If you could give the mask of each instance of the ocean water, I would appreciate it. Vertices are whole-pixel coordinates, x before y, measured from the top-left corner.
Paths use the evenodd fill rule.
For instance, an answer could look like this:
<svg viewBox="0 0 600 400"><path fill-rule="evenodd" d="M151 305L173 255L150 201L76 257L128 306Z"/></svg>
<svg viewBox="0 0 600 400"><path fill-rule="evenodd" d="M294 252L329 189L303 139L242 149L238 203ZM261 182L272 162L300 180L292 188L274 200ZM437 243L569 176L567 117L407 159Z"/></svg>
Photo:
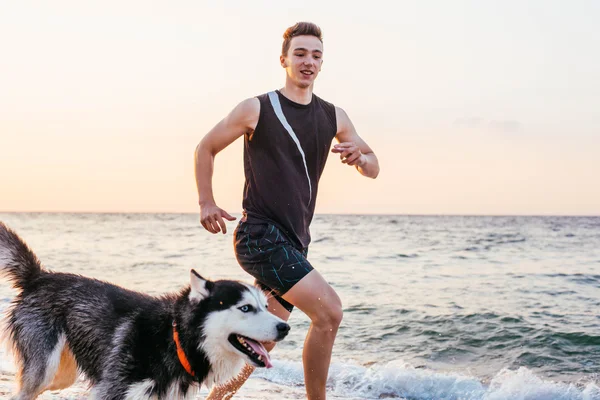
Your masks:
<svg viewBox="0 0 600 400"><path fill-rule="evenodd" d="M344 306L344 319L335 345L328 386L330 399L369 399L392 398L417 400L432 399L502 400L507 399L600 399L600 217L498 217L317 215L312 225L313 240L308 259L338 291ZM196 214L64 214L26 213L0 215L0 219L19 233L48 268L107 280L128 288L156 295L180 289L187 281L189 268L194 268L208 278L251 280L234 260L232 240L233 223L228 223L229 233L213 235L201 228ZM297 309L290 318L291 334L272 352L275 368L256 372L238 398L259 399L303 398L302 345L310 320ZM0 309L6 308L14 293L5 280L0 281ZM0 353L0 371L11 374L11 363L6 353Z"/></svg>

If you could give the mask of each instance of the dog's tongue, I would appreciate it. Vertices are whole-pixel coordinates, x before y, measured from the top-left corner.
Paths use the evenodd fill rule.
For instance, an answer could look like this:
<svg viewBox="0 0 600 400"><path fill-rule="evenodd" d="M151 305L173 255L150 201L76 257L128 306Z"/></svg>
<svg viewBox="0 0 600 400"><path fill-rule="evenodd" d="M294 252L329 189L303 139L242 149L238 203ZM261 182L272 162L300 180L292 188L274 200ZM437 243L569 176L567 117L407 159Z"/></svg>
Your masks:
<svg viewBox="0 0 600 400"><path fill-rule="evenodd" d="M267 351L262 344L253 340L246 338L246 341L252 348L256 353L262 356L262 360L265 364L266 369L267 368L272 368L273 366L270 361L270 357Z"/></svg>

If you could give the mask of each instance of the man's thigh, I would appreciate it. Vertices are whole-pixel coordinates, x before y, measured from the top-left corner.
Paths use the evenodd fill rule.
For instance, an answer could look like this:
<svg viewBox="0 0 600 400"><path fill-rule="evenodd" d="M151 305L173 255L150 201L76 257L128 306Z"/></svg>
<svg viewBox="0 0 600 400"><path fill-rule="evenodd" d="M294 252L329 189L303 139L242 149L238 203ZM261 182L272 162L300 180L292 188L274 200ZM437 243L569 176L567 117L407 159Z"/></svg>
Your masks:
<svg viewBox="0 0 600 400"><path fill-rule="evenodd" d="M274 297L290 313L294 307L281 297L290 290L314 269L306 257L306 253L295 248L289 241L274 225L266 223L262 224L250 224L241 222L235 230L235 249L236 257L241 267L256 279L257 285Z"/></svg>

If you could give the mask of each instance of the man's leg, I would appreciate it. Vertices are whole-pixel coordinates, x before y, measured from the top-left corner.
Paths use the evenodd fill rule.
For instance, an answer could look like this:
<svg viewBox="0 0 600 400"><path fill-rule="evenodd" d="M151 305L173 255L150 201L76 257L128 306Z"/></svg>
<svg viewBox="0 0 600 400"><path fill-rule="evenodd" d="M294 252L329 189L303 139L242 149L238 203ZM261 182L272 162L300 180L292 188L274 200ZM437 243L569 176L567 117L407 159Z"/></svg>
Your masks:
<svg viewBox="0 0 600 400"><path fill-rule="evenodd" d="M335 291L325 280L317 270L313 270L281 297L304 312L312 321L305 340L303 352L303 362L305 382L308 400L326 400L326 384L334 341L343 316L341 300Z"/></svg>
<svg viewBox="0 0 600 400"><path fill-rule="evenodd" d="M236 257L242 268L265 286L277 293L284 293L283 300L300 309L310 318L312 322L307 335L303 352L303 359L307 396L309 400L324 400L328 372L333 345L342 317L342 308L340 299L334 290L306 259L306 249L300 250L292 245L285 235L274 224L249 224L242 221L236 230L235 239ZM209 396L207 400L229 399L250 375L253 369L247 367L242 374L223 390L215 390L215 393L224 393L226 397ZM282 308L272 312L286 321L289 317L289 313L278 301L272 301Z"/></svg>
<svg viewBox="0 0 600 400"><path fill-rule="evenodd" d="M237 392L250 376L255 369L255 367L246 364L240 374L226 384L221 386L217 386L212 389L206 400L222 400L231 399L236 392ZM274 298L270 297L268 301L268 310L273 314L286 321L287 321L292 313L285 308ZM269 353L275 346L275 341L274 343L264 346Z"/></svg>

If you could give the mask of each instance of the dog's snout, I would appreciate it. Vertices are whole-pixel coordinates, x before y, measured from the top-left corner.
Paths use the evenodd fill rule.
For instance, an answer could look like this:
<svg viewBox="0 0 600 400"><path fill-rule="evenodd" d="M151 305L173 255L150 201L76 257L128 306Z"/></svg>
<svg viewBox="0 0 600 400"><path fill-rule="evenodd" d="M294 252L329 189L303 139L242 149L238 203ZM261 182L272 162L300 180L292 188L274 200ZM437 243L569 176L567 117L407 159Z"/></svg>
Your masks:
<svg viewBox="0 0 600 400"><path fill-rule="evenodd" d="M282 340L288 333L290 329L290 328L289 324L285 323L282 322L282 323L277 324L276 329L277 327L278 336L278 340Z"/></svg>

